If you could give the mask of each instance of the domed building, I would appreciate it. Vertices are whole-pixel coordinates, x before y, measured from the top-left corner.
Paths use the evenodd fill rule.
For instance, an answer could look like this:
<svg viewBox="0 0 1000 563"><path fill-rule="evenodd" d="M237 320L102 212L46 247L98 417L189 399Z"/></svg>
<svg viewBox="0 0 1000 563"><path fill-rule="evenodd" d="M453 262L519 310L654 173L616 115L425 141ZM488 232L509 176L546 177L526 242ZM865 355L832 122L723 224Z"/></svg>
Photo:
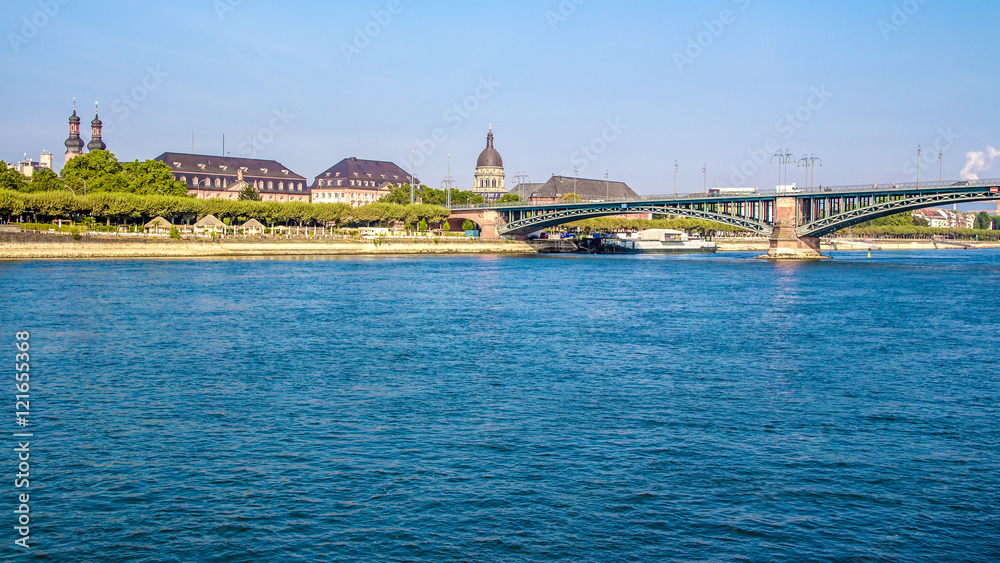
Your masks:
<svg viewBox="0 0 1000 563"><path fill-rule="evenodd" d="M487 146L479 156L475 176L475 183L472 191L482 196L489 202L499 199L506 193L505 182L505 176L502 158L494 146L494 138L491 125L487 138Z"/></svg>

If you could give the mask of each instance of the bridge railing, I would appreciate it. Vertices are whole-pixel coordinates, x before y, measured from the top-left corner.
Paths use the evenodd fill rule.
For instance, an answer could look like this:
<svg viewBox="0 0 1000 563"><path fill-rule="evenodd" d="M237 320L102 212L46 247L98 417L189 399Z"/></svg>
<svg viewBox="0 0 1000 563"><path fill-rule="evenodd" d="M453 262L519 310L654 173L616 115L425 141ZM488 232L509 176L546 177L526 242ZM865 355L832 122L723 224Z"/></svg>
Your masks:
<svg viewBox="0 0 1000 563"><path fill-rule="evenodd" d="M485 209L524 208L528 207L535 208L570 207L582 205L663 202L669 202L675 200L708 199L737 199L759 197L772 197L778 195L791 196L817 194L829 194L859 192L924 189L955 187L1000 186L1000 179L980 179L978 180L951 180L940 182L879 183L841 186L825 186L805 188L797 188L793 191L788 191L780 193L776 190L761 190L751 193L734 194L730 193L713 193L699 192L684 194L654 195L646 195L635 197L602 197L534 205L529 202L516 202L473 204L450 207L455 211Z"/></svg>

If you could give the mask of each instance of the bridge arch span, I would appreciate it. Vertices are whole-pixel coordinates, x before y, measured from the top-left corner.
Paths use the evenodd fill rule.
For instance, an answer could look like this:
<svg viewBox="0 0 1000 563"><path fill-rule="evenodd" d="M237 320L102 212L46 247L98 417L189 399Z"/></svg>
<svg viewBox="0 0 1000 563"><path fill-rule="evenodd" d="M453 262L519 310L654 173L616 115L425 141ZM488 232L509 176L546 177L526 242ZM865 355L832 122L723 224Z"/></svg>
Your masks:
<svg viewBox="0 0 1000 563"><path fill-rule="evenodd" d="M657 203L643 204L633 203L624 208L620 206L595 207L591 206L579 207L553 208L529 217L511 220L513 215L500 212L501 218L499 233L503 235L523 236L544 229L582 220L627 214L648 213L662 215L673 215L687 218L700 219L739 228L765 236L772 235L772 228L766 221L706 210L695 209L682 206Z"/></svg>
<svg viewBox="0 0 1000 563"><path fill-rule="evenodd" d="M850 210L814 221L809 222L796 228L796 235L800 237L821 237L845 228L877 219L910 211L932 207L945 206L954 204L996 200L999 197L988 188L978 192L921 194L889 200Z"/></svg>

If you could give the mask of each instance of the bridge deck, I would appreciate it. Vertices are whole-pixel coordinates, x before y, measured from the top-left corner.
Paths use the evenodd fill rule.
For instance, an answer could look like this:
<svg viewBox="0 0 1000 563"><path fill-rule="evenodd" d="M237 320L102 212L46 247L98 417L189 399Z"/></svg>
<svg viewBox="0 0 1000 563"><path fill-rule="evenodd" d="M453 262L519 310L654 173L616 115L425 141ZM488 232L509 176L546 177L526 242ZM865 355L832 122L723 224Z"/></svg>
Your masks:
<svg viewBox="0 0 1000 563"><path fill-rule="evenodd" d="M454 208L454 212L492 210L500 214L500 234L521 235L558 225L584 219L625 214L651 213L683 216L718 222L770 236L779 217L778 201L795 200L794 219L797 236L808 237L821 236L849 226L884 216L927 207L988 200L1000 200L1000 179L935 183L845 186L804 189L783 193L774 191L740 195L701 193L673 196L647 196L625 199L604 198L581 202L566 202L542 204L517 203L504 205L485 205Z"/></svg>

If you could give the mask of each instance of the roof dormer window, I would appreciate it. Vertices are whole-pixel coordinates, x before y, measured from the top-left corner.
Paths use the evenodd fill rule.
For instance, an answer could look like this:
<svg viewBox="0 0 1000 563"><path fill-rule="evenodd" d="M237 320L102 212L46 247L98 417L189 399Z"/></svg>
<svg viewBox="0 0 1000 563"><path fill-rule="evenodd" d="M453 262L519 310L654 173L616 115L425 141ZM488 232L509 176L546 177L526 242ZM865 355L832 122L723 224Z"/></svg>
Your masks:
<svg viewBox="0 0 1000 563"><path fill-rule="evenodd" d="M220 167L223 171L227 171L228 170L228 166L226 165L220 165Z"/></svg>
<svg viewBox="0 0 1000 563"><path fill-rule="evenodd" d="M289 173L289 171L287 170L282 170L282 172L284 175L288 175Z"/></svg>
<svg viewBox="0 0 1000 563"><path fill-rule="evenodd" d="M198 167L203 170L207 167L206 166L205 164L198 164Z"/></svg>
<svg viewBox="0 0 1000 563"><path fill-rule="evenodd" d="M175 168L182 168L182 164L179 162L174 162L173 164Z"/></svg>
<svg viewBox="0 0 1000 563"><path fill-rule="evenodd" d="M260 169L264 174L268 174L268 169L266 168L262 168Z"/></svg>

